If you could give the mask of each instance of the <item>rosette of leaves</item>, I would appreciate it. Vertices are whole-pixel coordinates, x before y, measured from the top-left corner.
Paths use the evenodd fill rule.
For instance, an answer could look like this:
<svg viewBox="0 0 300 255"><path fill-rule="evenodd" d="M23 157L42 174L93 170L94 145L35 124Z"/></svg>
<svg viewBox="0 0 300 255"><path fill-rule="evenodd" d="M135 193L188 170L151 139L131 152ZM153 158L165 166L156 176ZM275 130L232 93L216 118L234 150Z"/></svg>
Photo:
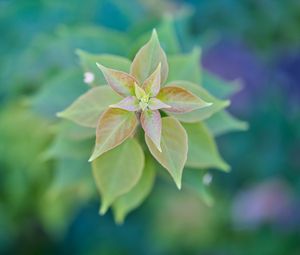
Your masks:
<svg viewBox="0 0 300 255"><path fill-rule="evenodd" d="M198 75L190 77L190 80L184 81L180 78L188 76L189 70L196 68L199 60L199 50L192 52L193 67L185 57L178 55L171 56L170 63L187 63L179 70L169 70L169 64L166 54L160 44L156 31L154 30L150 39L144 46L139 49L132 62L124 58L111 55L92 55L78 50L85 72L94 73L89 81L92 86L90 90L81 96L62 112L57 115L72 121L82 126L96 129L96 140L94 149L89 160L92 164L94 178L101 196L101 204L100 213L103 214L112 206L117 221L122 222L129 211L137 207L149 193L153 185L157 167L155 160L171 175L177 187L181 189L182 177L184 168L203 168L214 167L226 171L230 168L221 158L218 152L212 136L203 121L207 119L228 105L228 101L219 100L193 81L199 81ZM221 117L216 117L214 122L206 124L218 129ZM180 79L173 81L169 79L176 78Z"/></svg>

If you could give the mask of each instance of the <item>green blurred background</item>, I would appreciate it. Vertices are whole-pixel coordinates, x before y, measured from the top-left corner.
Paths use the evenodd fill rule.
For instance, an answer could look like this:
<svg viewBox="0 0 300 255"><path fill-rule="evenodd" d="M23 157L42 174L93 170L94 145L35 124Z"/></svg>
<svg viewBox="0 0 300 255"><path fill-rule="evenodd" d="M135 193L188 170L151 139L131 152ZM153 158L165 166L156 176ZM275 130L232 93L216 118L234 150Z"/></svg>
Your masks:
<svg viewBox="0 0 300 255"><path fill-rule="evenodd" d="M0 55L0 254L149 254L274 255L300 255L300 155L300 2L296 0L277 1L271 0L249 0L245 1L229 0L180 0L176 1L142 0L112 0L62 1L30 0L26 1L0 0ZM131 57L136 50L137 39L146 32L168 21L172 15L181 50L188 53L194 46L202 46L202 64L205 69L228 81L239 79L243 84L243 89L233 97L229 111L249 123L250 129L246 132L239 132L217 137L217 141L224 158L232 167L231 174L211 171L213 179L209 187L215 199L215 206L208 206L191 193L177 191L173 186L158 182L153 192L144 204L129 216L122 226L116 226L110 213L102 217L98 215L99 198L94 194L94 185L87 162L80 158L90 144L76 141L63 147L65 137L76 134L76 128L69 129L60 137L55 137L56 152L49 150L57 130L66 128L57 125L55 114L86 90L75 49L79 48L95 53L108 53ZM67 154L56 153L62 148Z"/></svg>

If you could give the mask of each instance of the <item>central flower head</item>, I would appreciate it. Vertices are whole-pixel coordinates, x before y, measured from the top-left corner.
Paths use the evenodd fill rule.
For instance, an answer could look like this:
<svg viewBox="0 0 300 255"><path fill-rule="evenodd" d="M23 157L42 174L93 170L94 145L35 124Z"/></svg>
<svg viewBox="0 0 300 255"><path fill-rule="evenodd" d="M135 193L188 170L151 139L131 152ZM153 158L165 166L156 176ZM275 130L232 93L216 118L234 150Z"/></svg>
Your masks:
<svg viewBox="0 0 300 255"><path fill-rule="evenodd" d="M149 96L146 95L144 96L143 97L139 99L139 104L142 110L144 111L148 106L149 100Z"/></svg>

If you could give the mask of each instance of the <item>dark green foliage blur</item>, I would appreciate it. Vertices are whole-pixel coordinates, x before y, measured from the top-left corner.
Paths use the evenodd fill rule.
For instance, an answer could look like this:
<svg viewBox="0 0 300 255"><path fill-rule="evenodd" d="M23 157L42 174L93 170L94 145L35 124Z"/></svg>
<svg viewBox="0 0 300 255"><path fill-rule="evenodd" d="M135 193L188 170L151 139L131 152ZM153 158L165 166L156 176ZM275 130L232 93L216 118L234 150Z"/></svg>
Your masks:
<svg viewBox="0 0 300 255"><path fill-rule="evenodd" d="M300 6L299 0L278 1L192 0L162 1L144 0L34 1L0 0L0 149L0 254L170 254L257 255L300 255L300 176ZM86 153L94 143L88 139L91 134L70 123L58 122L55 113L63 109L87 89L75 50L80 48L92 53L110 53L131 58L141 43L141 38L154 27L164 30L164 24L168 24L168 15L174 16L174 27L179 39L179 45L174 44L168 49L170 54L179 47L184 53L196 46L202 47L202 63L205 69L228 81L239 79L243 85L243 89L231 98L230 111L249 123L249 131L222 135L222 129L217 141L225 160L233 167L229 174L211 170L212 181L209 187L214 199L214 206L208 206L195 193L188 191L179 192L171 184L160 181L144 205L130 215L122 226L116 226L110 213L102 218L98 214L99 204ZM222 98L222 92L217 88L212 93ZM161 41L172 41L167 34Z"/></svg>

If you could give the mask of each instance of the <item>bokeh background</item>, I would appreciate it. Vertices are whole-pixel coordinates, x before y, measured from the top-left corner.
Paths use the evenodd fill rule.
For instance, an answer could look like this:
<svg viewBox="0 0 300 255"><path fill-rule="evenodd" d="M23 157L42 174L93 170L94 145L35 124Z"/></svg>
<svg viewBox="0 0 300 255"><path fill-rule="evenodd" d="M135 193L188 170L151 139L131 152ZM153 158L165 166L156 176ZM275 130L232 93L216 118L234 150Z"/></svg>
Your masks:
<svg viewBox="0 0 300 255"><path fill-rule="evenodd" d="M24 1L0 0L0 180L0 254L111 254L200 254L223 255L247 254L278 255L300 255L300 77L300 2L296 0L275 1L271 0L182 0L174 1L144 0L110 0L64 1L28 0ZM88 185L77 184L55 195L51 193L54 168L59 169L85 167L85 163L79 162L72 158L79 150L70 151L69 155L58 161L45 160L46 155L41 155L51 143L55 129L52 124L56 111L61 110L66 97L72 99L85 90L75 53L75 49L80 48L97 53L128 55L127 42L158 25L168 15L174 17L183 51L190 51L196 44L202 48L202 64L204 68L228 81L239 79L243 84L243 89L231 98L230 112L249 123L250 130L218 137L217 141L223 156L232 167L231 174L211 171L213 178L210 188L215 200L214 206L208 206L193 195L177 191L174 187L157 184L154 191L143 205L129 216L123 226L116 226L110 213L102 217L98 215L99 198L90 199ZM70 178L63 175L57 185L66 186ZM72 94L69 87L75 84L78 90Z"/></svg>

